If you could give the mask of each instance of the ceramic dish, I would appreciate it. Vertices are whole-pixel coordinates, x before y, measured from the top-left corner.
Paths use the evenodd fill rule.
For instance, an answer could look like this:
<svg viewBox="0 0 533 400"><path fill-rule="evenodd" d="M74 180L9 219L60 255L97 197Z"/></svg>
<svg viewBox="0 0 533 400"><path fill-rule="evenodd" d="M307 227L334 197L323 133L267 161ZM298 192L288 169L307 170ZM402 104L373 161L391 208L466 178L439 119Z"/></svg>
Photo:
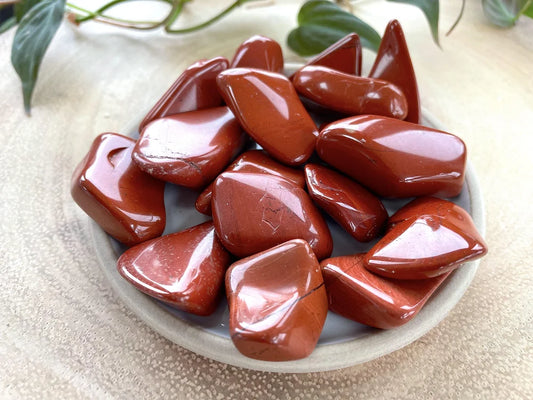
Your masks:
<svg viewBox="0 0 533 400"><path fill-rule="evenodd" d="M392 330L381 330L362 325L329 312L321 337L315 350L309 357L297 361L279 362L270 362L255 360L241 355L233 345L229 336L227 303L223 300L213 316L199 317L181 312L141 293L120 276L116 268L116 260L126 248L106 234L95 222L91 221L91 228L94 247L102 270L116 292L128 307L150 327L171 341L193 352L218 361L241 367L265 371L302 373L339 369L374 359L399 349L419 338L440 322L458 302L470 284L479 264L479 260L467 263L452 273L433 295L416 317L407 324ZM194 205L198 192L168 184L165 190L165 201L167 213L167 224L164 234L180 231L210 219L194 210ZM484 235L485 228L483 203L475 172L472 166L468 161L464 188L460 195L451 200L467 210L471 215L479 232ZM330 218L326 217L334 242L333 256L352 254L368 250L374 243L358 243ZM441 130L447 131L427 110L423 109L423 124ZM383 201L390 215L411 199ZM126 132L135 137L138 121ZM297 66L287 68L288 73L294 71Z"/></svg>

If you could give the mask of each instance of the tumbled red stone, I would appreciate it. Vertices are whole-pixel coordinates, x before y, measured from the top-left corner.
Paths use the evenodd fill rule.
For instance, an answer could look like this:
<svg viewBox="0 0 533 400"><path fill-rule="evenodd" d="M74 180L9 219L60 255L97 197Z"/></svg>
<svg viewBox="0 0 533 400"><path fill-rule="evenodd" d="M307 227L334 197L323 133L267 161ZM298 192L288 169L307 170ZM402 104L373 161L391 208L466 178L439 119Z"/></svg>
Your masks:
<svg viewBox="0 0 533 400"><path fill-rule="evenodd" d="M350 33L338 41L310 60L306 65L318 65L330 68L338 71L357 76L361 75L362 59L362 49L359 36L355 33Z"/></svg>
<svg viewBox="0 0 533 400"><path fill-rule="evenodd" d="M117 263L118 272L128 281L142 292L181 310L198 315L208 315L214 312L219 300L226 270L230 263L231 256L222 246L216 236L212 222L207 222L180 232L171 234L142 243L129 249L121 255Z"/></svg>
<svg viewBox="0 0 533 400"><path fill-rule="evenodd" d="M405 197L429 195L448 197L457 196L461 191L464 182L466 162L466 147L462 140L455 135L427 127L387 117L363 115L340 120L326 126L321 132L317 141L317 152L320 158L353 178L375 193L385 197Z"/></svg>
<svg viewBox="0 0 533 400"><path fill-rule="evenodd" d="M141 171L133 164L131 156L135 141L128 137L113 133L105 133L96 137L88 153L74 171L71 182L71 195L77 204L110 235L119 241L129 246L148 240L161 235L165 227L164 183Z"/></svg>
<svg viewBox="0 0 533 400"><path fill-rule="evenodd" d="M408 114L404 120L415 123L421 123L422 119L420 102L416 77L403 31L400 24L397 20L392 20L388 25L383 36L375 61L368 77L384 80L392 83L399 87L407 99L408 105Z"/></svg>
<svg viewBox="0 0 533 400"><path fill-rule="evenodd" d="M226 168L225 172L246 172L263 173L277 176L286 179L300 187L304 188L305 184L305 180L303 171L285 166L275 161L267 155L264 151L258 150L251 150L242 154L236 159ZM211 204L213 183L210 183L198 197L195 204L196 209L203 214L211 215Z"/></svg>
<svg viewBox="0 0 533 400"><path fill-rule="evenodd" d="M399 280L384 278L370 272L363 266L364 253L354 255L329 258L320 263L328 297L329 309L347 318L363 324L382 329L391 329L402 325L413 319L434 292L451 272L446 273L435 278L420 280Z"/></svg>
<svg viewBox="0 0 533 400"><path fill-rule="evenodd" d="M305 162L313 153L318 132L315 124L303 106L292 84L285 76L267 71L237 68L225 71L217 77L219 88L226 103L231 109L246 132L274 158L283 163L290 165L299 165Z"/></svg>
<svg viewBox="0 0 533 400"><path fill-rule="evenodd" d="M415 199L391 217L392 225L385 235L367 254L364 260L366 268L373 272L382 276L398 279L426 279L444 274L455 269L465 262L474 260L486 254L487 247L469 214L459 206L446 200L431 198Z"/></svg>
<svg viewBox="0 0 533 400"><path fill-rule="evenodd" d="M352 75L321 66L306 66L295 73L292 81L296 90L303 96L328 109L351 115L366 114L380 115L400 119L404 119L407 115L408 108L405 96L397 86L382 80Z"/></svg>
<svg viewBox="0 0 533 400"><path fill-rule="evenodd" d="M147 125L137 143L133 152L133 160L140 169L159 179L179 185L196 189L203 187L212 181L231 161L242 148L245 138L240 126L230 110L226 107L218 107L172 115L154 121Z"/></svg>
<svg viewBox="0 0 533 400"><path fill-rule="evenodd" d="M142 132L145 126L152 121L169 115L207 108L220 106L222 102L216 83L216 77L219 73L228 68L229 63L227 59L223 57L218 57L208 60L200 60L193 64L184 71L161 98L148 113L139 126L139 132Z"/></svg>
<svg viewBox="0 0 533 400"><path fill-rule="evenodd" d="M269 38L259 35L254 35L240 45L235 54L229 68L249 68L260 69L278 73L282 72L284 65L282 50L279 44L275 41Z"/></svg>
<svg viewBox="0 0 533 400"><path fill-rule="evenodd" d="M332 250L332 240L328 227L320 213L304 190L283 178L265 174L234 172L224 172L214 182L212 205L213 218L217 234L223 244L230 252L239 257L246 257L292 239L302 239L307 240L319 260L328 257Z"/></svg>
<svg viewBox="0 0 533 400"><path fill-rule="evenodd" d="M244 355L251 358L268 361L286 361L300 359L308 356L314 349L321 333L327 314L327 297L318 261L308 244L302 240L292 240L239 261L231 265L226 274L226 291L230 314L229 322L231 338L237 349Z"/></svg>
<svg viewBox="0 0 533 400"><path fill-rule="evenodd" d="M372 240L379 234L388 216L386 209L378 198L360 185L346 177L325 167L315 164L307 164L305 168L307 186L309 194L314 202L334 219L353 237L358 241L365 242Z"/></svg>

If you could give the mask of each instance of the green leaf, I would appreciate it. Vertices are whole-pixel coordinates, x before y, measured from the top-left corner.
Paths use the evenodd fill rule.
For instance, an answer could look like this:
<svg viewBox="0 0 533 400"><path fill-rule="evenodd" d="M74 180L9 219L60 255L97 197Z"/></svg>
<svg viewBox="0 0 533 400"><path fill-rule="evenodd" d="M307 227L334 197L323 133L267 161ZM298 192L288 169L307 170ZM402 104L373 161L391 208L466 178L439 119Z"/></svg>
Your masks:
<svg viewBox="0 0 533 400"><path fill-rule="evenodd" d="M533 18L533 1L532 1L526 9L522 11L522 15L529 16L527 17Z"/></svg>
<svg viewBox="0 0 533 400"><path fill-rule="evenodd" d="M436 44L440 46L439 41L438 27L439 17L439 0L387 0L391 2L403 3L415 6L419 8L424 13L427 20L430 26L431 32L434 40Z"/></svg>
<svg viewBox="0 0 533 400"><path fill-rule="evenodd" d="M320 0L312 0L305 3L301 8L298 15L298 22L299 26L290 32L287 41L290 48L300 55L307 56L319 53L332 44L348 34L354 32L358 34L360 38L362 46L369 48L375 51L378 49L381 39L378 33L370 26L355 16L343 10L338 6L330 1Z"/></svg>
<svg viewBox="0 0 533 400"><path fill-rule="evenodd" d="M526 4L527 0L482 0L483 9L486 16L492 24L505 28L513 26L520 15L521 8Z"/></svg>
<svg viewBox="0 0 533 400"><path fill-rule="evenodd" d="M65 0L44 0L29 10L21 20L16 32L13 42L11 56L11 60L14 67L21 80L25 111L29 114L30 113L32 93L37 79L40 66L45 53L52 39L61 23L65 6Z"/></svg>
<svg viewBox="0 0 533 400"><path fill-rule="evenodd" d="M42 0L20 0L19 2L15 3L14 8L14 13L17 23L20 22L24 15L35 5L41 1Z"/></svg>
<svg viewBox="0 0 533 400"><path fill-rule="evenodd" d="M13 16L12 16L0 24L0 34L1 34L7 31L13 27L17 24L16 18Z"/></svg>

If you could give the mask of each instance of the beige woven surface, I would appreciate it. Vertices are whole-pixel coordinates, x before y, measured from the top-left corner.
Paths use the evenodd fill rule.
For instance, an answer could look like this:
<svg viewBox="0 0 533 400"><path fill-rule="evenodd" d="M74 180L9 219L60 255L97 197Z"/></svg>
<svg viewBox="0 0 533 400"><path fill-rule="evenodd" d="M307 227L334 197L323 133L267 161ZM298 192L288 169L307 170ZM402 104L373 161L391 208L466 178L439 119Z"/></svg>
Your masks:
<svg viewBox="0 0 533 400"><path fill-rule="evenodd" d="M401 14L418 77L423 104L451 130L465 140L482 186L486 206L489 255L484 258L469 290L447 319L414 344L375 361L334 372L295 375L253 372L214 362L180 348L153 332L124 307L100 272L90 240L86 216L70 201L69 175L96 135L104 131L120 131L153 103L183 68L200 57L229 56L239 43L255 32L283 41L295 18L298 2L285 2L277 7L278 18L270 18L266 9L240 10L209 31L185 37L166 37L159 33L137 34L90 25L78 30L64 24L48 51L35 94L33 116L27 119L22 110L19 85L8 59L13 32L0 36L0 145L0 261L1 275L0 308L0 399L51 398L122 398L263 399L428 398L533 399L533 255L533 214L530 203L533 196L533 20L523 20L511 31L495 29L486 26L478 1L469 1L463 21L452 35L442 41L442 52L432 44L423 16L388 3L366 4L361 13L381 32L390 15ZM443 4L442 27L450 24L459 8L459 0Z"/></svg>

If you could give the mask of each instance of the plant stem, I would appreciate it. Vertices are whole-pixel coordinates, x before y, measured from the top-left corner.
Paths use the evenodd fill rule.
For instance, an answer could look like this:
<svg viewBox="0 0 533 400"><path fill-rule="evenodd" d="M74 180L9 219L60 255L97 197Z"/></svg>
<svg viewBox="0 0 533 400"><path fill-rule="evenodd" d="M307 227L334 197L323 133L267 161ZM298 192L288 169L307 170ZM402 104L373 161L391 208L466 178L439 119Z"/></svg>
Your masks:
<svg viewBox="0 0 533 400"><path fill-rule="evenodd" d="M165 30L167 33L178 34L182 34L191 32L199 30L208 26L219 20L232 11L236 8L247 2L254 1L256 0L237 0L225 9L221 11L221 12L210 19L200 24L191 27L180 29L171 29L169 24L165 25Z"/></svg>
<svg viewBox="0 0 533 400"><path fill-rule="evenodd" d="M460 12L457 18L446 34L445 36L449 36L458 24L462 17L464 12L466 0L463 0Z"/></svg>
<svg viewBox="0 0 533 400"><path fill-rule="evenodd" d="M93 20L119 26L140 29L152 29L161 25L161 22L155 21L134 21L103 15L103 12L112 7L121 3L130 1L132 0L113 0L94 12L83 8L71 3L67 3L66 5L71 8L82 12L88 15L77 17L75 22L79 23ZM135 25L150 25L147 27L132 26ZM169 0L159 0L168 3L172 2ZM110 22L112 21L117 22L117 24Z"/></svg>
<svg viewBox="0 0 533 400"><path fill-rule="evenodd" d="M526 11L533 1L533 0L528 0L520 10L517 14L514 19L514 22L516 22L521 15Z"/></svg>

